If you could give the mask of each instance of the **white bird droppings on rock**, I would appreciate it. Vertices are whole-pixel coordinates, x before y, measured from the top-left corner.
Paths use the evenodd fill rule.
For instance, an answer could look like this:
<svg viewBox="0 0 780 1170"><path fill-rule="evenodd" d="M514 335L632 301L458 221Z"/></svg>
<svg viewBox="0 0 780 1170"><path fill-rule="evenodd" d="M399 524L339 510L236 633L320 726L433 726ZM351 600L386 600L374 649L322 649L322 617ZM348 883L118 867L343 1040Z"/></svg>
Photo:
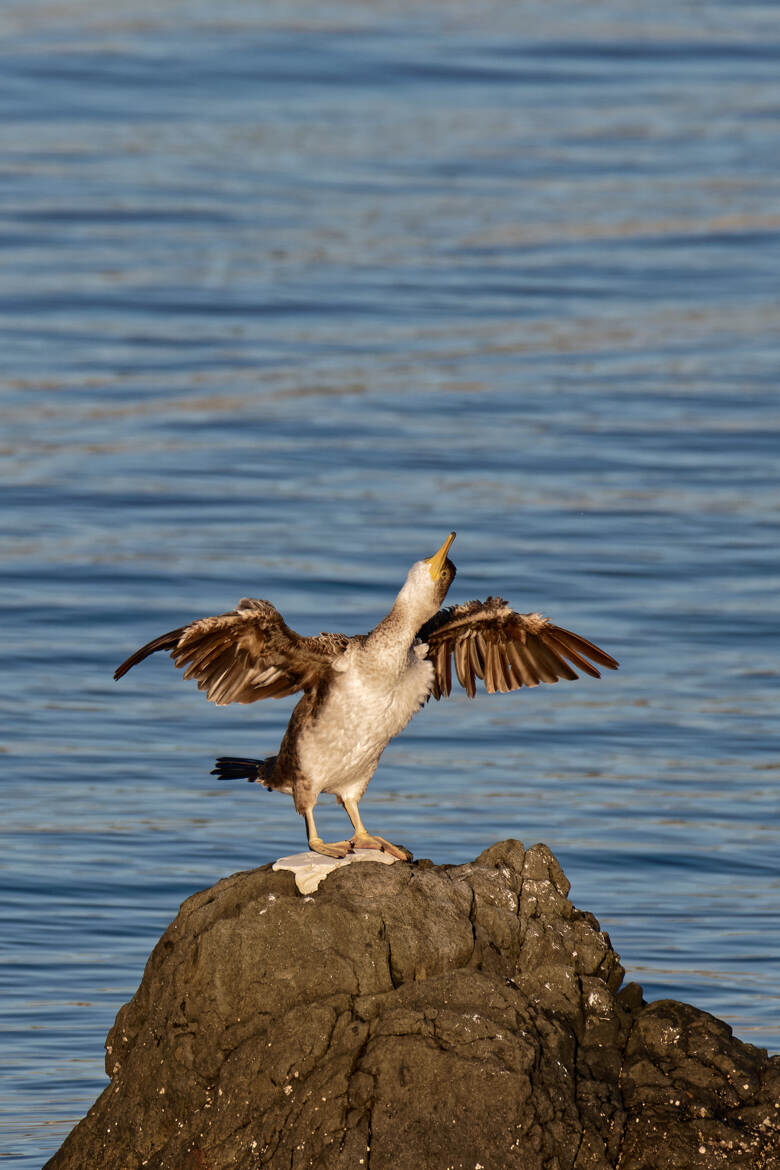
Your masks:
<svg viewBox="0 0 780 1170"><path fill-rule="evenodd" d="M303 894L310 894L314 892L325 877L336 869L355 862L368 861L389 864L394 863L397 859L386 853L370 849L358 849L343 858L332 858L310 851L303 852L278 859L273 865L273 871L285 870L294 872L297 889Z"/></svg>

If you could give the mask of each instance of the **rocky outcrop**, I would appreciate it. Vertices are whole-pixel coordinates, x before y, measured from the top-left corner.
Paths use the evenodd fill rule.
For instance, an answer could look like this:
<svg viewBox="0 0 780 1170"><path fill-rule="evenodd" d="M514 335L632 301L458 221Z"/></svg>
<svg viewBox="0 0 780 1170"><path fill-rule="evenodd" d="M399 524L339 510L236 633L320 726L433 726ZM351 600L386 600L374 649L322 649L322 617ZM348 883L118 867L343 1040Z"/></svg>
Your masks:
<svg viewBox="0 0 780 1170"><path fill-rule="evenodd" d="M688 1005L667 1000L646 1005L636 983L623 987L620 960L593 916L573 908L561 868L547 848L506 840L464 866L356 864L334 871L311 897L298 894L292 874L264 868L233 876L188 899L153 951L137 994L120 1012L107 1040L108 1087L47 1166L47 1170L179 1170L516 1170L714 1170L780 1170L780 1059L735 1039L726 1025Z"/></svg>

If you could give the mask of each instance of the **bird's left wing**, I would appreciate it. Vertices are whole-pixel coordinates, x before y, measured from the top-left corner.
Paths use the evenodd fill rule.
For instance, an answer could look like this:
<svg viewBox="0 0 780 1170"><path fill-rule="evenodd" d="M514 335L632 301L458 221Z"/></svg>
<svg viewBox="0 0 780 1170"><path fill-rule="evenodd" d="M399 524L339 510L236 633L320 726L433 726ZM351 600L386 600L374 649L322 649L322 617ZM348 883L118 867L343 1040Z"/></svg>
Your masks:
<svg viewBox="0 0 780 1170"><path fill-rule="evenodd" d="M328 634L312 637L300 636L288 627L275 607L268 601L244 598L234 611L198 620L163 635L140 648L117 669L113 678L119 679L132 667L155 651L166 650L187 678L194 678L209 700L221 706L232 702L247 703L270 697L278 698L313 688L329 670L333 661L345 650L348 640L344 635Z"/></svg>
<svg viewBox="0 0 780 1170"><path fill-rule="evenodd" d="M520 614L513 611L503 599L490 597L485 601L473 601L441 610L420 629L417 637L428 646L428 658L434 666L433 697L437 699L451 694L453 657L457 679L471 698L476 694L476 679L482 679L488 693L510 691L525 686L532 687L542 683L554 683L563 678L572 680L579 677L572 665L594 677L601 677L593 662L610 669L618 669L617 661L596 645L579 635L555 625L538 613Z"/></svg>

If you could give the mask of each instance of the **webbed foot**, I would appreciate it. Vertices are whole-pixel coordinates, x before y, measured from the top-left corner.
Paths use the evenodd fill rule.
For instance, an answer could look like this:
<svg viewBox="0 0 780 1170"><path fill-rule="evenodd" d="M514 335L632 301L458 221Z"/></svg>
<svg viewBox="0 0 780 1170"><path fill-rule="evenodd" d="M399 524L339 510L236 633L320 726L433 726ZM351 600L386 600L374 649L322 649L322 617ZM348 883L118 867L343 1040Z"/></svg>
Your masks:
<svg viewBox="0 0 780 1170"><path fill-rule="evenodd" d="M372 849L384 852L402 861L413 861L413 854L403 846L396 845L379 836L366 833L361 834L356 833L351 840L350 844L353 849Z"/></svg>
<svg viewBox="0 0 780 1170"><path fill-rule="evenodd" d="M329 843L324 842L320 837L311 837L308 842L310 850L319 854L330 857L339 859L343 858L353 851L353 846L351 841L344 841Z"/></svg>

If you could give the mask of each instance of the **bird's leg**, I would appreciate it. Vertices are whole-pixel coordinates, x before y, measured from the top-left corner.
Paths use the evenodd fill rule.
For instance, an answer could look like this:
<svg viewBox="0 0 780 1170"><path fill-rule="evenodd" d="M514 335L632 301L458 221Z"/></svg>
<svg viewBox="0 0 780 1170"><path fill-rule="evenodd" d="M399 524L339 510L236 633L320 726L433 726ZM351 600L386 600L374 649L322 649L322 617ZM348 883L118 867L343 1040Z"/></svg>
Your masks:
<svg viewBox="0 0 780 1170"><path fill-rule="evenodd" d="M357 801L345 798L342 803L348 814L355 830L355 833L350 842L353 849L361 848L382 851L402 861L411 861L414 855L402 846L395 845L379 836L369 834L362 822L359 812Z"/></svg>
<svg viewBox="0 0 780 1170"><path fill-rule="evenodd" d="M330 843L324 842L317 833L313 813L313 809L309 808L304 811L309 848L314 852L334 858L343 858L353 850L352 841L345 841Z"/></svg>

